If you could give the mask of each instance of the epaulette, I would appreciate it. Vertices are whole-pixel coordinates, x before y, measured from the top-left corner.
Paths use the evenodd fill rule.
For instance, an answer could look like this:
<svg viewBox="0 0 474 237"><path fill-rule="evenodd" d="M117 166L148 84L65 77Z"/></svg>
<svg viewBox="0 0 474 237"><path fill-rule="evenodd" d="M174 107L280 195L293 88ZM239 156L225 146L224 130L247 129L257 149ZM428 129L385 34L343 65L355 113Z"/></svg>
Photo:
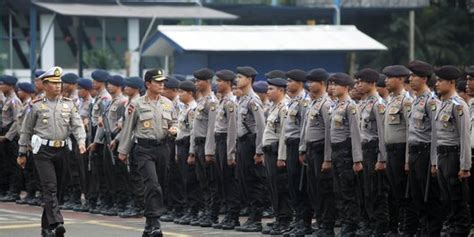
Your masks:
<svg viewBox="0 0 474 237"><path fill-rule="evenodd" d="M72 99L67 97L62 97L63 100L68 101L72 101Z"/></svg>
<svg viewBox="0 0 474 237"><path fill-rule="evenodd" d="M43 98L38 98L31 101L32 104L39 102L43 100Z"/></svg>

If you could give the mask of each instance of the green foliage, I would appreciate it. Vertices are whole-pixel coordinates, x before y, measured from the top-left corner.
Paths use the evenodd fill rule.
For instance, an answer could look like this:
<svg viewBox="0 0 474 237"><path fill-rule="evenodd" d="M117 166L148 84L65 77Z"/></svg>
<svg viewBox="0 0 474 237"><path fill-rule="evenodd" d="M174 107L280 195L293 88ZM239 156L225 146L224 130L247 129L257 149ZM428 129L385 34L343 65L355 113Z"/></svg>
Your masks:
<svg viewBox="0 0 474 237"><path fill-rule="evenodd" d="M106 49L97 49L86 52L84 56L84 61L86 65L90 68L105 69L103 70L119 69L121 66L118 58L108 50Z"/></svg>

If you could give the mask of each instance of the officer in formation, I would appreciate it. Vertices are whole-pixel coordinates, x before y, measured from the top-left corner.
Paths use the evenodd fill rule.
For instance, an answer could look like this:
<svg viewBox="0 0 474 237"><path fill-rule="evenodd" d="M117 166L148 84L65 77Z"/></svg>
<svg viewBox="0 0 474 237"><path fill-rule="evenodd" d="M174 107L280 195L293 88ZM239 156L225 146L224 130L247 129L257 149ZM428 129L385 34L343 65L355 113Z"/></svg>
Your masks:
<svg viewBox="0 0 474 237"><path fill-rule="evenodd" d="M17 83L16 77L0 76L0 88L4 97L2 101L1 172L1 201L15 201L19 204L44 204L42 236L61 236L65 233L60 208L106 215L117 215L123 218L145 216L146 220L143 236L162 236L160 220L179 224L275 235L298 236L312 233L316 236L334 236L337 219L341 222L341 236L440 236L442 232L449 236L467 236L470 230L472 209L469 195L474 189L470 175L473 144L471 127L474 114L474 68L470 67L463 73L454 66L445 66L435 69L426 62L415 60L406 65L394 65L383 68L382 75L372 69L359 70L354 78L344 73L330 74L321 68L307 72L296 69L287 72L276 70L266 73L266 96L260 96L252 90L258 72L250 66L239 67L234 71L225 69L215 72L206 68L193 72L194 80L177 80L179 76L165 75L161 69L147 71L143 79L138 77L122 78L100 69L91 74L92 80L62 73L61 68L55 67L36 76L36 89L31 84ZM263 208L270 203L276 220L262 227ZM464 74L466 77L466 98L462 99L456 91ZM239 212L247 207L250 215L244 224L239 221ZM212 80L216 80L219 99L211 92ZM18 198L20 190L28 191L25 199ZM434 91L428 86L435 80ZM262 83L254 86L260 91ZM317 221L312 227L311 222L314 217ZM147 92L140 96L144 86ZM85 194L86 201L78 199ZM218 219L220 211L225 217Z"/></svg>

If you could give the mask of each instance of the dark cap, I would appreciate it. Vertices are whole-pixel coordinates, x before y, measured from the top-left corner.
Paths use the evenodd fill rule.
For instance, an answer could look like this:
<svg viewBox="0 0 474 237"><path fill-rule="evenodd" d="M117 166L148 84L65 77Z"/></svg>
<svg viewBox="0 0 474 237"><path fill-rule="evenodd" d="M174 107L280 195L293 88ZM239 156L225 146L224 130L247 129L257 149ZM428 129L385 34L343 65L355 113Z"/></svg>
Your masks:
<svg viewBox="0 0 474 237"><path fill-rule="evenodd" d="M386 87L386 83L385 81L387 77L387 76L383 74L379 74L379 78L376 84L376 87L384 87L384 88Z"/></svg>
<svg viewBox="0 0 474 237"><path fill-rule="evenodd" d="M9 85L15 85L18 81L18 79L16 77L8 75L3 75L1 76L0 77L0 84Z"/></svg>
<svg viewBox="0 0 474 237"><path fill-rule="evenodd" d="M344 73L336 73L332 75L331 75L328 80L329 81L337 85L344 86L351 86L354 84L354 80L348 75Z"/></svg>
<svg viewBox="0 0 474 237"><path fill-rule="evenodd" d="M181 74L173 74L173 77L176 79L181 82L182 81L186 80L186 76Z"/></svg>
<svg viewBox="0 0 474 237"><path fill-rule="evenodd" d="M87 90L91 90L92 88L92 80L87 79L83 78L79 78L77 81L77 83L79 87Z"/></svg>
<svg viewBox="0 0 474 237"><path fill-rule="evenodd" d="M409 69L402 65L390 65L392 66L388 66L383 69L382 72L384 74L388 77L405 77L410 75L411 73L411 71Z"/></svg>
<svg viewBox="0 0 474 237"><path fill-rule="evenodd" d="M196 87L194 83L188 80L184 81L179 84L179 89L190 92L196 92Z"/></svg>
<svg viewBox="0 0 474 237"><path fill-rule="evenodd" d="M289 79L296 81L304 82L306 81L306 77L307 73L303 70L299 69L294 69L285 73L286 77Z"/></svg>
<svg viewBox="0 0 474 237"><path fill-rule="evenodd" d="M278 87L286 88L287 87L287 83L288 81L286 79L282 78L271 78L267 80L269 85L275 86Z"/></svg>
<svg viewBox="0 0 474 237"><path fill-rule="evenodd" d="M166 78L162 69L151 69L153 70L148 70L145 74L145 81L149 82L149 81L153 80L158 82L166 80Z"/></svg>
<svg viewBox="0 0 474 237"><path fill-rule="evenodd" d="M324 81L324 82L328 80L329 76L329 74L325 69L321 68L316 68L318 69L314 69L308 72L307 76L306 74L306 79L309 81Z"/></svg>
<svg viewBox="0 0 474 237"><path fill-rule="evenodd" d="M462 74L460 70L456 67L451 65L445 65L435 70L435 74L438 78L448 80L456 80L460 78Z"/></svg>
<svg viewBox="0 0 474 237"><path fill-rule="evenodd" d="M106 82L109 76L110 76L108 72L104 70L99 69L92 72L91 77L94 80L100 82Z"/></svg>
<svg viewBox="0 0 474 237"><path fill-rule="evenodd" d="M218 79L226 81L232 81L236 78L236 74L233 72L229 70L219 70L221 71L217 71L215 75L216 75Z"/></svg>
<svg viewBox="0 0 474 237"><path fill-rule="evenodd" d="M18 89L27 93L31 93L29 94L35 93L35 89L33 85L33 84L26 82L22 82L17 84Z"/></svg>
<svg viewBox="0 0 474 237"><path fill-rule="evenodd" d="M237 67L236 70L237 74L239 74L243 75L247 77L254 77L259 74L258 73L253 67L247 66L240 66L242 67Z"/></svg>
<svg viewBox="0 0 474 237"><path fill-rule="evenodd" d="M111 84L115 86L123 86L123 77L119 75L112 75L114 76L110 76L107 81L108 84Z"/></svg>
<svg viewBox="0 0 474 237"><path fill-rule="evenodd" d="M267 79L278 78L286 78L285 72L280 70L274 70L267 72L265 75L265 76Z"/></svg>
<svg viewBox="0 0 474 237"><path fill-rule="evenodd" d="M469 77L474 78L474 66L468 66L470 67L466 67L465 70L466 75L471 76Z"/></svg>
<svg viewBox="0 0 474 237"><path fill-rule="evenodd" d="M466 80L459 80L456 84L456 90L459 92L466 92L466 88L467 82Z"/></svg>
<svg viewBox="0 0 474 237"><path fill-rule="evenodd" d="M45 71L43 70L36 70L35 73L35 79L39 79L41 75L45 73Z"/></svg>
<svg viewBox="0 0 474 237"><path fill-rule="evenodd" d="M362 82L376 83L379 80L380 76L378 72L372 69L368 68L367 68L359 71L356 75L356 79L361 81Z"/></svg>
<svg viewBox="0 0 474 237"><path fill-rule="evenodd" d="M266 93L268 89L268 83L265 81L258 81L253 84L253 88L256 93Z"/></svg>
<svg viewBox="0 0 474 237"><path fill-rule="evenodd" d="M61 80L63 83L72 84L76 84L78 79L80 78L74 73L67 73L61 76Z"/></svg>
<svg viewBox="0 0 474 237"><path fill-rule="evenodd" d="M419 60L410 61L407 67L414 74L421 77L430 77L433 73L433 66L425 62Z"/></svg>
<svg viewBox="0 0 474 237"><path fill-rule="evenodd" d="M180 81L178 80L173 77L167 77L167 79L164 83L164 87L168 89L178 89L179 87Z"/></svg>
<svg viewBox="0 0 474 237"><path fill-rule="evenodd" d="M193 75L196 79L201 80L211 80L215 74L213 70L207 68L204 68L197 70L193 72Z"/></svg>
<svg viewBox="0 0 474 237"><path fill-rule="evenodd" d="M124 85L128 87L134 88L135 89L142 89L144 86L144 82L142 78L138 77L129 77L125 79L124 80Z"/></svg>

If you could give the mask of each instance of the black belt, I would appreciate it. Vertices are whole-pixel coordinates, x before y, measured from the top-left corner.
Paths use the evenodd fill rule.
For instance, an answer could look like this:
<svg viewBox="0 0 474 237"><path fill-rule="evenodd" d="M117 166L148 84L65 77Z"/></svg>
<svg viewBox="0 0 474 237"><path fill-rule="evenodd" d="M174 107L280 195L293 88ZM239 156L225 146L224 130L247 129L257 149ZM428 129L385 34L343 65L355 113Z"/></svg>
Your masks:
<svg viewBox="0 0 474 237"><path fill-rule="evenodd" d="M324 140L319 140L321 141L315 141L309 142L307 143L307 147L315 147L324 146L325 144Z"/></svg>
<svg viewBox="0 0 474 237"><path fill-rule="evenodd" d="M421 152L426 151L430 149L430 144L428 143L417 143L419 144L409 145L409 152Z"/></svg>
<svg viewBox="0 0 474 237"><path fill-rule="evenodd" d="M216 140L225 139L227 138L227 133L215 133L215 138Z"/></svg>
<svg viewBox="0 0 474 237"><path fill-rule="evenodd" d="M166 144L166 139L157 140L153 139L137 138L137 145L146 147L161 146Z"/></svg>
<svg viewBox="0 0 474 237"><path fill-rule="evenodd" d="M405 149L406 145L406 143L396 143L392 144L386 144L386 147L387 151L395 151Z"/></svg>
<svg viewBox="0 0 474 237"><path fill-rule="evenodd" d="M247 140L247 139L251 139L255 136L257 135L253 133L248 133L244 135L240 137L239 136L237 140L241 142Z"/></svg>
<svg viewBox="0 0 474 237"><path fill-rule="evenodd" d="M456 153L460 151L460 147L458 146L445 146L441 145L443 146L438 146L437 148L437 152L442 154L451 153Z"/></svg>
<svg viewBox="0 0 474 237"><path fill-rule="evenodd" d="M204 144L206 140L206 138L204 137L196 137L194 140L196 145L199 144Z"/></svg>
<svg viewBox="0 0 474 237"><path fill-rule="evenodd" d="M345 140L345 141L337 143L331 143L331 149L334 150L338 150L342 148L351 148L351 139L349 138Z"/></svg>
<svg viewBox="0 0 474 237"><path fill-rule="evenodd" d="M178 140L176 140L176 145L180 145L178 146L190 144L190 138L191 137L187 136L185 137L184 137Z"/></svg>
<svg viewBox="0 0 474 237"><path fill-rule="evenodd" d="M369 149L377 149L378 145L378 140L371 140L373 141L369 141L367 142L361 143L362 147L362 149L366 150Z"/></svg>
<svg viewBox="0 0 474 237"><path fill-rule="evenodd" d="M278 142L273 142L275 143L272 143L268 145L262 147L263 152L268 153L275 151L276 153L278 150Z"/></svg>
<svg viewBox="0 0 474 237"><path fill-rule="evenodd" d="M300 139L301 138L288 138L287 140L286 138L285 144L288 145L299 145Z"/></svg>

